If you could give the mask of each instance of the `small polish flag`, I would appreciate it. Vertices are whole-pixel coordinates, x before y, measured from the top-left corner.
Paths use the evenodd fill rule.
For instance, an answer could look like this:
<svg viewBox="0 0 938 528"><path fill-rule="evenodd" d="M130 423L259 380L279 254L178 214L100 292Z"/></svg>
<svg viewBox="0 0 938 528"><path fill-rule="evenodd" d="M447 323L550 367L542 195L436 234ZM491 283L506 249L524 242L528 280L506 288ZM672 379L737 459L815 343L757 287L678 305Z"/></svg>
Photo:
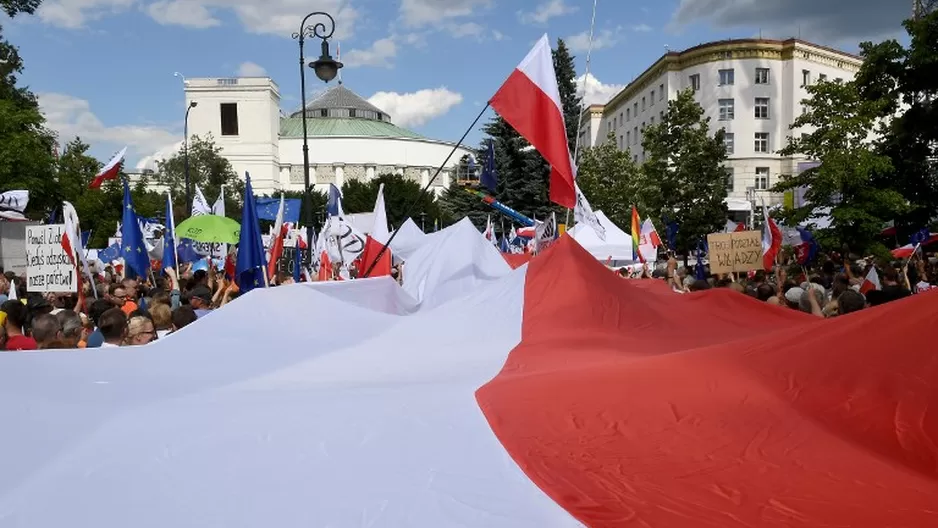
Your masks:
<svg viewBox="0 0 938 528"><path fill-rule="evenodd" d="M860 293L864 295L870 291L875 290L881 289L881 285L878 274L875 267L871 267L870 271L869 271L860 287Z"/></svg>
<svg viewBox="0 0 938 528"><path fill-rule="evenodd" d="M551 166L549 197L551 201L567 208L574 208L576 204L573 163L569 150L562 105L548 37L545 33L489 102L499 115L533 146Z"/></svg>
<svg viewBox="0 0 938 528"><path fill-rule="evenodd" d="M117 178L120 171L127 148L125 147L100 170L89 185L89 189L99 189L104 180L113 180Z"/></svg>
<svg viewBox="0 0 938 528"><path fill-rule="evenodd" d="M763 265L765 270L771 270L775 264L776 258L781 247L782 235L781 231L773 219L769 215L767 209L763 203L764 222L762 242L763 256Z"/></svg>

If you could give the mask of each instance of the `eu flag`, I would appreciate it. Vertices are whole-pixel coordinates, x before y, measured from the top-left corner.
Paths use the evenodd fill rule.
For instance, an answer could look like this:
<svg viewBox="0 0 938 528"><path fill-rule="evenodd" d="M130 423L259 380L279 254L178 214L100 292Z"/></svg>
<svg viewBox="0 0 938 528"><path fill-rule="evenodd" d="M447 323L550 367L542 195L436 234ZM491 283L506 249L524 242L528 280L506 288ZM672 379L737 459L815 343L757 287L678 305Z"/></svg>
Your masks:
<svg viewBox="0 0 938 528"><path fill-rule="evenodd" d="M922 245L931 238L930 230L926 227L912 234L910 238L910 244L914 246Z"/></svg>
<svg viewBox="0 0 938 528"><path fill-rule="evenodd" d="M143 236L133 204L128 183L125 178L122 186L124 186L122 223L121 230L121 241L122 249L121 254L125 261L126 269L130 270L140 277L146 277L150 266L149 256L145 245Z"/></svg>
<svg viewBox="0 0 938 528"><path fill-rule="evenodd" d="M267 266L257 213L256 204L249 174L246 172L246 181L237 258L235 270L235 278L241 292L247 292L257 287L266 286L266 274Z"/></svg>
<svg viewBox="0 0 938 528"><path fill-rule="evenodd" d="M166 199L165 226L163 234L163 249L162 268L175 268L177 264L176 259L176 246L174 232L175 228L171 197L167 192Z"/></svg>
<svg viewBox="0 0 938 528"><path fill-rule="evenodd" d="M98 252L98 259L105 263L109 264L113 261L117 260L121 258L121 250L122 248L120 244L116 243Z"/></svg>
<svg viewBox="0 0 938 528"><path fill-rule="evenodd" d="M178 244L175 257L178 258L178 263L187 263L196 262L201 260L206 257L198 252L194 246L195 242L190 239L182 238Z"/></svg>
<svg viewBox="0 0 938 528"><path fill-rule="evenodd" d="M275 221L280 205L280 197L276 198L256 198L257 217L264 220ZM296 224L299 222L301 203L301 199L284 199L284 213L283 222Z"/></svg>
<svg viewBox="0 0 938 528"><path fill-rule="evenodd" d="M489 141L488 149L480 180L481 185L489 189L490 191L495 192L497 184L497 174L495 166L495 157L494 140Z"/></svg>

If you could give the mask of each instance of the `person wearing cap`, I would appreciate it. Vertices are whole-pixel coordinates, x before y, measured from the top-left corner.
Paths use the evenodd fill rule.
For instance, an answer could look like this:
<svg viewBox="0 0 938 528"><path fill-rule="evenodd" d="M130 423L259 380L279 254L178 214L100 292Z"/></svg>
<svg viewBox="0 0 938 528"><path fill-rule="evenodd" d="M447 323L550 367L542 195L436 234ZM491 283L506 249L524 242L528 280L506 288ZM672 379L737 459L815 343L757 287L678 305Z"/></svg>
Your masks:
<svg viewBox="0 0 938 528"><path fill-rule="evenodd" d="M212 291L206 286L202 285L198 285L190 292L190 305L193 309L196 315L200 318L211 312L212 296Z"/></svg>

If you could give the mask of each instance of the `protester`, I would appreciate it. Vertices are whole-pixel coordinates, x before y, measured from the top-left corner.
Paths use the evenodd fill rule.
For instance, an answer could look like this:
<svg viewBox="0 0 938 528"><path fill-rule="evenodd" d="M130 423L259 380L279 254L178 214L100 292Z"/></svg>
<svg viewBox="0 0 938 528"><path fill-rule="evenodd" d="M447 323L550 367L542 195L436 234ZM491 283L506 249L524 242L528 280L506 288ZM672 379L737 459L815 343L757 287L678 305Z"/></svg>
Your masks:
<svg viewBox="0 0 938 528"><path fill-rule="evenodd" d="M98 299L92 303L89 313L89 317L93 325L94 329L86 339L86 346L89 348L96 348L101 346L104 342L104 337L100 330L100 319L103 314L116 306L112 302L106 299Z"/></svg>
<svg viewBox="0 0 938 528"><path fill-rule="evenodd" d="M38 349L60 348L61 331L61 327L57 318L51 314L40 314L33 318L31 326L31 337L36 341Z"/></svg>
<svg viewBox="0 0 938 528"><path fill-rule="evenodd" d="M189 303L198 317L202 317L208 314L211 310L213 297L212 290L206 286L200 284L193 289L190 294L190 299Z"/></svg>
<svg viewBox="0 0 938 528"><path fill-rule="evenodd" d="M64 310L55 315L61 327L61 340L62 348L67 348L71 349L78 348L80 343L84 337L85 329L81 315L69 310Z"/></svg>
<svg viewBox="0 0 938 528"><path fill-rule="evenodd" d="M104 339L101 347L116 347L122 345L127 334L127 317L120 308L111 308L103 313L100 318L98 326Z"/></svg>
<svg viewBox="0 0 938 528"><path fill-rule="evenodd" d="M152 318L154 327L158 338L162 338L172 331L173 324L172 319L172 311L171 311L168 303L157 302L153 302L149 312ZM168 302L168 295L166 298Z"/></svg>
<svg viewBox="0 0 938 528"><path fill-rule="evenodd" d="M29 314L27 307L17 300L9 300L0 305L0 310L6 314L4 322L4 326L6 338L5 343L5 350L11 351L26 350L33 350L37 349L37 342L31 337L26 336L24 332Z"/></svg>
<svg viewBox="0 0 938 528"><path fill-rule="evenodd" d="M187 305L185 305L175 309L172 315L173 332L177 331L186 326L196 321L198 317L192 307Z"/></svg>

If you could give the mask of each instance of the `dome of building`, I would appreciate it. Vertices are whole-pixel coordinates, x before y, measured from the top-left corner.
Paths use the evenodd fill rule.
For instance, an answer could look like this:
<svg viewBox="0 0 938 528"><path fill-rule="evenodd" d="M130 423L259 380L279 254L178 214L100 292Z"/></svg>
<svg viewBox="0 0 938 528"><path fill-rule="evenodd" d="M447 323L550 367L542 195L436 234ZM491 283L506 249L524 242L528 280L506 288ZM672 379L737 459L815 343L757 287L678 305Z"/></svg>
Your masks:
<svg viewBox="0 0 938 528"><path fill-rule="evenodd" d="M287 118L281 119L280 138L302 138L302 116L304 112L307 119L307 137L328 136L349 136L391 138L410 138L419 139L423 136L393 124L389 115L343 85L339 84L322 93L306 105L305 111L296 111Z"/></svg>

